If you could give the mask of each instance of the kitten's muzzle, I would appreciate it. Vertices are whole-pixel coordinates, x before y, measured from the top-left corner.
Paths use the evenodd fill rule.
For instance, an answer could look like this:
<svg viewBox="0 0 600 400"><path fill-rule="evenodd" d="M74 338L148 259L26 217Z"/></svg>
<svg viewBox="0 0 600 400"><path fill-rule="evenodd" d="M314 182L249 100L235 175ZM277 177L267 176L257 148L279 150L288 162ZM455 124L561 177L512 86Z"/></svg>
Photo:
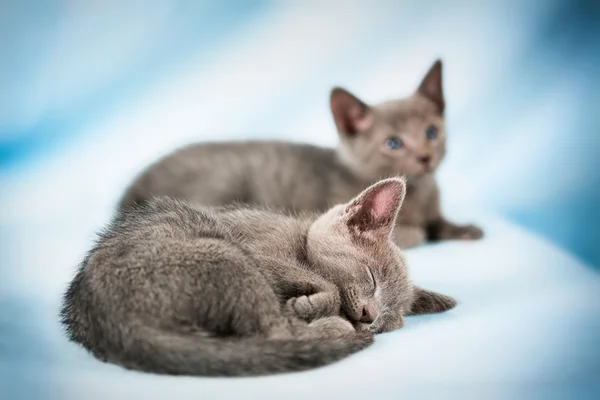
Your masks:
<svg viewBox="0 0 600 400"><path fill-rule="evenodd" d="M369 304L365 304L362 308L361 316L358 322L370 324L374 322L377 318L379 314L375 306Z"/></svg>
<svg viewBox="0 0 600 400"><path fill-rule="evenodd" d="M379 312L376 306L369 304L364 304L363 306L351 313L346 312L346 317L353 325L357 330L360 329L371 330L371 325L376 321L379 316Z"/></svg>
<svg viewBox="0 0 600 400"><path fill-rule="evenodd" d="M420 168L420 173L426 173L434 171L436 166L435 165L433 158L431 155L424 155L420 156L417 156L416 159L417 163Z"/></svg>
<svg viewBox="0 0 600 400"><path fill-rule="evenodd" d="M430 164L431 160L431 156L420 156L422 157L418 157L418 159L419 163L425 166L427 166Z"/></svg>

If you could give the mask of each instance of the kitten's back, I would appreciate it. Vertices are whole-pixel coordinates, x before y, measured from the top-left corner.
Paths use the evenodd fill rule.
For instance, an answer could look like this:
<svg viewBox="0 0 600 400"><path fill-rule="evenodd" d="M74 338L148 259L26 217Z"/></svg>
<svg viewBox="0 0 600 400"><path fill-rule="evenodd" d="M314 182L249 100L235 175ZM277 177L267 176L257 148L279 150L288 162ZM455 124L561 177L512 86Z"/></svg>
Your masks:
<svg viewBox="0 0 600 400"><path fill-rule="evenodd" d="M137 178L127 191L120 203L121 208L144 202L153 197L165 195L197 201L206 205L224 205L239 202L249 204L257 204L289 210L303 210L324 211L341 197L346 197L355 193L345 194L341 196L336 193L340 182L354 183L355 178L339 160L334 150L306 144L299 144L271 141L246 141L244 142L217 142L192 145L179 150L153 164Z"/></svg>

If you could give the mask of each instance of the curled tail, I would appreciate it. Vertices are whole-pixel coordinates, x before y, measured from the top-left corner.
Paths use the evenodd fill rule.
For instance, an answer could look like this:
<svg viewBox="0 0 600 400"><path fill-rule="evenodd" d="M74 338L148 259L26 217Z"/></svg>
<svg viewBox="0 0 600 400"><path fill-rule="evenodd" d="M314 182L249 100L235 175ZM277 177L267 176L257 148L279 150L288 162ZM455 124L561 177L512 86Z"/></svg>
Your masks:
<svg viewBox="0 0 600 400"><path fill-rule="evenodd" d="M357 333L336 338L304 339L287 339L277 340L262 338L216 338L184 333L174 333L144 328L143 333L115 358L109 357L109 361L117 363L127 368L149 372L178 375L221 376L247 376L299 371L326 365L348 356L370 345L374 341L370 333Z"/></svg>

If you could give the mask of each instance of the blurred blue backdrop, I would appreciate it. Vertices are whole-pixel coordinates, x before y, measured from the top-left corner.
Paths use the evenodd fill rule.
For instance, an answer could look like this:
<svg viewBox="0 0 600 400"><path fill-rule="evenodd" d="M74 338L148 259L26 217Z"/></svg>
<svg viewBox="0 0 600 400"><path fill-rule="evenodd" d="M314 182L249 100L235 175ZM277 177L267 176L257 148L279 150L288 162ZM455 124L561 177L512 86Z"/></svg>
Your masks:
<svg viewBox="0 0 600 400"><path fill-rule="evenodd" d="M215 2L161 1L142 2L8 1L0 4L0 164L3 176L47 157L60 157L65 148L76 146L98 126L125 112L136 114L155 129L150 132L120 132L131 137L131 146L142 147L156 134L193 140L215 137L279 137L334 145L335 137L327 106L328 89L335 84L343 85L372 102L407 95L436 56L445 61L445 88L449 99L450 155L440 175L461 175L468 199L477 198L520 224L567 248L589 264L599 267L600 175L598 171L600 108L600 6L598 1L504 1L475 3L471 1L307 2L226 0ZM147 162L143 149L128 155ZM450 202L458 189L447 190ZM103 132L106 141L111 140L111 132ZM162 154L174 147L165 145Z"/></svg>
<svg viewBox="0 0 600 400"><path fill-rule="evenodd" d="M0 304L0 341L12 363L0 369L12 395L43 396L47 389L36 379L19 368L32 368L30 360L42 358L51 364L54 354L36 332L37 326L57 318L40 309L29 321L18 317L33 309L23 281L48 280L55 272L44 270L50 253L63 263L80 259L96 229L107 221L123 189L143 167L158 157L188 142L214 139L277 138L334 146L337 140L328 108L328 92L333 85L342 85L370 103L409 95L436 57L443 58L450 151L439 173L445 204L483 208L507 218L569 252L589 267L600 270L600 2L559 0L452 1L378 0L285 1L231 0L209 1L5 1L0 2L0 277L4 298ZM592 354L587 357L586 372L600 367ZM58 273L61 289L72 270ZM22 272L21 284L7 278ZM23 340L13 347L15 336Z"/></svg>

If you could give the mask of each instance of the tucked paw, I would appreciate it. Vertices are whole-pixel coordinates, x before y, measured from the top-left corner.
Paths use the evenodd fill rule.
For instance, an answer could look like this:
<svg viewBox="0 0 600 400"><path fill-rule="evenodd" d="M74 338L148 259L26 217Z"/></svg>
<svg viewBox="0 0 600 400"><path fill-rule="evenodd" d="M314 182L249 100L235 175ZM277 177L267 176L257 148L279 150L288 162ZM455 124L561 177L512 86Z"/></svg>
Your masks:
<svg viewBox="0 0 600 400"><path fill-rule="evenodd" d="M457 227L455 233L454 231L454 235L457 239L464 240L475 240L483 238L483 231L478 227L474 225L467 225L465 226Z"/></svg>
<svg viewBox="0 0 600 400"><path fill-rule="evenodd" d="M327 336L325 337L340 336L347 335L347 334L356 332L354 328L350 322L340 317L333 316L331 317L321 318L312 322L308 326L315 335L320 336Z"/></svg>
<svg viewBox="0 0 600 400"><path fill-rule="evenodd" d="M370 326L370 332L377 334L387 332L395 330L400 329L404 326L404 318L402 315L398 314L399 315L389 316L384 319L379 323L374 324Z"/></svg>
<svg viewBox="0 0 600 400"><path fill-rule="evenodd" d="M308 320L308 316L312 314L312 307L309 302L307 296L297 297L291 298L287 301L286 306L289 312L299 318L304 320Z"/></svg>
<svg viewBox="0 0 600 400"><path fill-rule="evenodd" d="M326 292L321 292L307 296L302 296L289 299L286 305L289 311L290 311L299 318L309 322L318 318L339 314L339 305L331 294Z"/></svg>

